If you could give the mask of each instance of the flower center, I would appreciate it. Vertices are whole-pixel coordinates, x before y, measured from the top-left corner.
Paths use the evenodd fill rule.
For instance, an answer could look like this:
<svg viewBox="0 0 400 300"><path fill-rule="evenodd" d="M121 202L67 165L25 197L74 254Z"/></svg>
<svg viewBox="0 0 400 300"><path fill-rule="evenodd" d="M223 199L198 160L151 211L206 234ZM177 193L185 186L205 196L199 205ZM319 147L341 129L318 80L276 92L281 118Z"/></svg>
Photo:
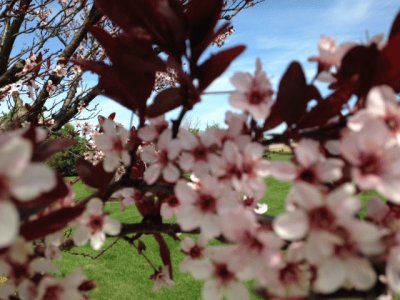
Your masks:
<svg viewBox="0 0 400 300"><path fill-rule="evenodd" d="M175 207L179 206L179 202L176 196L169 196L166 200L166 201L170 207Z"/></svg>
<svg viewBox="0 0 400 300"><path fill-rule="evenodd" d="M394 115L389 115L385 120L386 125L387 125L390 130L390 131L395 132L400 130L400 122L399 118Z"/></svg>
<svg viewBox="0 0 400 300"><path fill-rule="evenodd" d="M113 150L117 152L122 152L124 148L121 139L118 138L113 140Z"/></svg>
<svg viewBox="0 0 400 300"><path fill-rule="evenodd" d="M197 160L206 160L207 156L207 148L201 145L200 145L193 149L192 153L196 161Z"/></svg>
<svg viewBox="0 0 400 300"><path fill-rule="evenodd" d="M168 156L168 152L166 150L162 150L158 152L158 160L161 165L165 167L168 163L169 161Z"/></svg>
<svg viewBox="0 0 400 300"><path fill-rule="evenodd" d="M298 282L300 273L300 270L297 264L293 263L288 263L284 268L280 270L279 274L279 278L282 283L287 285L288 284L292 284Z"/></svg>
<svg viewBox="0 0 400 300"><path fill-rule="evenodd" d="M93 232L103 231L102 230L104 224L104 221L102 216L91 216L90 218L89 225Z"/></svg>
<svg viewBox="0 0 400 300"><path fill-rule="evenodd" d="M316 180L316 175L314 170L312 169L305 169L303 170L302 170L298 177L300 179L303 181L310 183L314 183Z"/></svg>
<svg viewBox="0 0 400 300"><path fill-rule="evenodd" d="M327 230L331 229L334 225L335 217L331 211L326 207L325 206L321 206L321 207L314 208L309 211L308 216L311 227L315 229L326 230Z"/></svg>
<svg viewBox="0 0 400 300"><path fill-rule="evenodd" d="M216 199L213 197L209 195L200 195L197 200L197 205L201 211L202 211L205 213L215 213L216 211Z"/></svg>
<svg viewBox="0 0 400 300"><path fill-rule="evenodd" d="M190 250L188 254L189 254L192 259L197 259L202 257L203 255L203 249L197 245L194 245Z"/></svg>
<svg viewBox="0 0 400 300"><path fill-rule="evenodd" d="M248 102L255 105L259 104L264 101L265 97L265 94L260 92L259 90L252 90L250 94L248 100L250 101Z"/></svg>
<svg viewBox="0 0 400 300"><path fill-rule="evenodd" d="M360 159L362 161L362 165L360 166L360 170L362 174L373 174L377 175L381 173L382 171L382 165L381 161L377 155L371 154L361 154Z"/></svg>
<svg viewBox="0 0 400 300"><path fill-rule="evenodd" d="M50 285L52 286L48 286L44 295L42 299L45 300L56 300L60 299L60 296L63 291L63 289L61 286L57 285Z"/></svg>
<svg viewBox="0 0 400 300"><path fill-rule="evenodd" d="M215 277L221 281L222 283L226 283L234 279L234 274L230 271L225 263L219 263L221 264L216 264L214 267L214 273Z"/></svg>

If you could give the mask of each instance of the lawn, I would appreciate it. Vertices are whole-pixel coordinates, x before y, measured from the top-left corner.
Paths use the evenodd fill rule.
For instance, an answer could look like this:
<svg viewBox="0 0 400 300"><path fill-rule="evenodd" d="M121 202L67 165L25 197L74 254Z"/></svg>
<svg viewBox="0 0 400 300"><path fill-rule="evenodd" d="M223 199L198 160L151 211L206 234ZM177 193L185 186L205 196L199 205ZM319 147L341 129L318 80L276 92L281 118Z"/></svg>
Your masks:
<svg viewBox="0 0 400 300"><path fill-rule="evenodd" d="M175 288L161 290L159 294L152 293L152 282L148 279L153 272L143 257L139 255L135 249L124 241L120 240L109 250L105 254L94 260L78 254L83 253L95 256L98 252L92 250L87 246L72 249L75 254L63 253L63 259L58 265L62 274L69 273L77 268L82 268L83 272L90 278L96 280L98 287L91 294L92 299L104 300L115 299L121 300L162 299L175 299L179 300L194 299L201 299L201 293L202 283L194 280L189 275L178 272L179 262L183 259L183 255L180 251L179 243L167 236L166 239L171 251L174 269ZM285 199L291 185L268 178L267 183L268 188L267 193L263 201L269 205L269 215L276 215L283 211ZM141 218L138 212L132 207L128 208L125 212L121 212L119 203L108 203L106 209L113 217L123 222L139 222ZM161 262L158 253L158 247L151 237L147 236L140 239L147 245L145 253L152 261L161 266ZM91 189L79 182L73 186L79 200L90 195ZM274 154L272 160L287 160L291 158L289 154ZM116 239L110 238L106 246Z"/></svg>

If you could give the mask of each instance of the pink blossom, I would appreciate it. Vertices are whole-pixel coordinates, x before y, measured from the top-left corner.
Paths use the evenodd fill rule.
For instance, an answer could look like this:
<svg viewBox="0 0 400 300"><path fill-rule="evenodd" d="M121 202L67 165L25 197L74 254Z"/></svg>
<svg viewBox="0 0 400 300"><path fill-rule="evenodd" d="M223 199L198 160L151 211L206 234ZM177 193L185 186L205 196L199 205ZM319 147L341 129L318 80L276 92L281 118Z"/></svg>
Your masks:
<svg viewBox="0 0 400 300"><path fill-rule="evenodd" d="M162 174L164 180L171 183L175 182L179 179L180 175L180 171L174 163L174 161L178 158L180 151L180 144L178 140L172 138L172 130L167 129L160 135L157 143L155 148L151 145L144 146L141 155L142 160L146 163L149 164L144 173L144 178L147 184L153 184L159 177Z"/></svg>
<svg viewBox="0 0 400 300"><path fill-rule="evenodd" d="M294 151L296 160L298 163L297 167L293 162L279 161L273 161L270 165L270 171L272 176L278 179L286 181L296 180L296 182L306 182L312 184L316 184L324 182L327 183L333 182L339 179L342 175L342 168L344 164L341 160L332 158L325 158L321 152L318 142L308 139L302 139L295 147Z"/></svg>
<svg viewBox="0 0 400 300"><path fill-rule="evenodd" d="M161 205L160 212L161 216L165 219L171 219L179 210L181 206L180 202L176 196L175 195L171 195L164 199L163 203Z"/></svg>
<svg viewBox="0 0 400 300"><path fill-rule="evenodd" d="M143 127L138 130L138 136L144 141L148 142L152 142L159 137L160 134L167 128L168 128L168 122L166 121L164 115L153 119L150 119L150 124L147 125Z"/></svg>
<svg viewBox="0 0 400 300"><path fill-rule="evenodd" d="M192 171L195 175L200 177L204 176L208 174L210 170L210 166L209 164L211 157L217 155L212 151L212 147L216 145L217 141L215 137L212 133L208 132L204 132L200 133L198 137L194 135L186 129L181 129L178 135L178 138L181 144L182 152L179 158L179 164L181 168L185 171Z"/></svg>
<svg viewBox="0 0 400 300"><path fill-rule="evenodd" d="M79 286L86 281L85 277L79 270L73 273L62 279L58 279L51 277L46 276L41 280L39 285L37 288L37 294L34 300L42 300L46 299L59 300L85 300L86 298L79 289Z"/></svg>
<svg viewBox="0 0 400 300"><path fill-rule="evenodd" d="M363 126L361 130L356 132L347 132L341 141L341 149L343 157L352 165L352 176L358 187L364 190L371 190L375 189L394 203L400 203L400 147L390 142L390 133L385 124L378 120L370 121Z"/></svg>
<svg viewBox="0 0 400 300"><path fill-rule="evenodd" d="M175 187L175 193L181 204L180 208L176 213L177 221L183 230L193 230L199 227L203 236L207 238L213 238L221 234L221 219L219 214L227 211L233 206L237 205L237 200L233 197L231 192L227 190L222 190L222 186L220 184L215 178L207 176L207 177L201 179L200 183L195 187L191 186L186 181L182 180L178 181Z"/></svg>
<svg viewBox="0 0 400 300"><path fill-rule="evenodd" d="M272 98L273 93L272 86L265 73L262 69L261 61L257 58L256 65L256 70L254 76L248 73L240 72L235 74L231 79L232 84L236 87L237 90L231 94L229 101L233 107L250 113L255 120L264 120L269 116L271 107L273 103Z"/></svg>
<svg viewBox="0 0 400 300"><path fill-rule="evenodd" d="M395 92L390 86L379 86L373 88L368 94L366 104L366 109L361 110L356 114L349 118L348 127L355 131L359 131L366 124L371 121L373 122L378 119L385 123L392 136L395 143L400 143L400 109L398 106Z"/></svg>
<svg viewBox="0 0 400 300"><path fill-rule="evenodd" d="M357 44L351 42L345 43L337 46L335 39L323 35L320 40L319 47L319 56L315 56L308 59L311 61L316 61L328 67L333 66L340 67L342 59L347 52Z"/></svg>
<svg viewBox="0 0 400 300"><path fill-rule="evenodd" d="M186 237L181 243L181 247L182 251L185 255L184 259L180 264L179 268L181 272L189 272L195 278L202 278L203 271L202 267L208 264L204 264L204 259L207 259L205 253L207 243L206 239L200 237L197 241L195 241L189 237Z"/></svg>
<svg viewBox="0 0 400 300"><path fill-rule="evenodd" d="M239 207L222 216L222 229L223 235L231 242L235 244L231 246L231 266L239 278L243 280L256 279L265 271L265 266L260 262L269 260L274 256L279 254L283 245L283 241L276 236L272 231L262 227L257 221L254 213Z"/></svg>
<svg viewBox="0 0 400 300"><path fill-rule="evenodd" d="M119 234L121 228L121 224L117 221L112 219L108 216L103 213L103 204L100 199L96 198L92 198L88 203L85 211L78 221L78 225L76 230L73 234L73 240L76 245L80 246L86 244L90 238L91 247L95 250L99 250L105 242L106 234L111 235L115 235Z"/></svg>
<svg viewBox="0 0 400 300"><path fill-rule="evenodd" d="M152 282L153 280L153 292L154 292L158 293L161 289L162 288L170 288L174 286L174 283L170 276L168 266L164 266L159 270L157 271L151 277Z"/></svg>
<svg viewBox="0 0 400 300"><path fill-rule="evenodd" d="M56 91L57 87L53 84L52 80L49 80L47 83L46 87L46 91L47 91L49 95L51 95Z"/></svg>
<svg viewBox="0 0 400 300"><path fill-rule="evenodd" d="M136 201L140 201L143 197L143 193L140 191L136 189L132 188L124 188L112 194L112 198L116 198L121 199L121 206L122 210L124 210L128 207L134 204L135 204Z"/></svg>
<svg viewBox="0 0 400 300"><path fill-rule="evenodd" d="M54 70L54 72L56 76L61 78L62 77L66 76L67 72L65 68L65 65L59 64L57 64Z"/></svg>
<svg viewBox="0 0 400 300"><path fill-rule="evenodd" d="M237 276L230 263L230 250L222 248L210 249L208 256L210 260L204 260L200 268L201 272L197 274L197 278L205 280L202 292L203 299L223 299L225 295L227 300L244 300L249 299L249 294L247 289Z"/></svg>
<svg viewBox="0 0 400 300"><path fill-rule="evenodd" d="M104 132L103 134L98 135L94 138L96 146L105 154L103 165L104 169L108 172L113 172L119 167L121 163L125 166L128 166L130 162L130 157L128 151L126 150L126 146L129 135L128 131L122 127L117 125L111 120L105 119L102 125Z"/></svg>
<svg viewBox="0 0 400 300"><path fill-rule="evenodd" d="M20 201L28 201L40 195L41 193L49 191L55 186L56 182L54 171L44 164L30 162L32 154L32 145L28 140L12 135L0 143L0 230L0 248L9 245L17 236L19 229L19 214L14 204L8 200L9 196L13 196Z"/></svg>
<svg viewBox="0 0 400 300"><path fill-rule="evenodd" d="M271 296L272 299L276 299L272 296L279 296L276 298L284 297L297 299L305 297L309 294L310 286L310 282L312 278L312 274L310 266L304 262L300 254L302 250L302 243L294 243L289 245L288 249L285 254L279 254L269 261L268 265L262 266L269 269L269 272L264 272L260 275L259 279L264 287L267 289L267 294Z"/></svg>

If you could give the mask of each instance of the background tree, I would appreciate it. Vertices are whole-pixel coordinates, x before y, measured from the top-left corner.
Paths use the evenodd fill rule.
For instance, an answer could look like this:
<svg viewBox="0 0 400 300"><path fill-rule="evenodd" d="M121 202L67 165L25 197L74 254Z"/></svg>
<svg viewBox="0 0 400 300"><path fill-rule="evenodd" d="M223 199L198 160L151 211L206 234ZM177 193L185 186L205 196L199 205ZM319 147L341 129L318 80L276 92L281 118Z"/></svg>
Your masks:
<svg viewBox="0 0 400 300"><path fill-rule="evenodd" d="M107 56L101 46L88 32L88 28L95 25L104 29L112 35L121 30L101 14L91 1L63 0L0 0L0 27L0 98L3 102L2 107L10 116L2 120L0 128L15 127L26 121L35 121L38 117L46 121L42 123L56 131L74 118L78 118L81 111L88 108L90 103L102 92L97 84L87 84L92 75L82 73L80 68L70 63L70 59L81 59L102 61L107 60ZM241 11L262 1L229 0L225 2L222 19L230 20ZM158 89L170 84L165 75L159 74L157 83ZM221 44L232 29L230 28L217 39L216 43ZM96 107L93 107L85 117L90 118L96 115ZM191 0L181 0L185 8Z"/></svg>

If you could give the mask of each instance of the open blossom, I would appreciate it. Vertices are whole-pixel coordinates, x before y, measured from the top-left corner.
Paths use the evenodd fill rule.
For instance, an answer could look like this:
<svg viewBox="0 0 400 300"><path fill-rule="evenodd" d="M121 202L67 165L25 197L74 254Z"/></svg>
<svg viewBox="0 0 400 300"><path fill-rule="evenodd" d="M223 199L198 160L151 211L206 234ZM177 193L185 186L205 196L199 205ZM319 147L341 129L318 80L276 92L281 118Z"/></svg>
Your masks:
<svg viewBox="0 0 400 300"><path fill-rule="evenodd" d="M231 254L229 248L217 247L209 250L207 254L210 260L204 260L198 264L198 269L196 273L196 278L205 280L202 292L203 299L216 299L214 300L224 299L224 297L229 300L244 300L249 299L249 294L247 289L237 276L231 265Z"/></svg>
<svg viewBox="0 0 400 300"><path fill-rule="evenodd" d="M168 266L164 266L157 271L150 277L154 284L153 287L153 292L159 293L158 292L163 288L170 288L174 286L174 281L171 279Z"/></svg>
<svg viewBox="0 0 400 300"><path fill-rule="evenodd" d="M309 294L310 286L310 281L312 277L312 272L310 266L304 261L301 253L303 244L300 242L290 244L285 254L281 252L272 259L269 260L267 265L262 266L268 268L269 272L263 272L259 277L260 282L266 289L266 293L270 298L275 299L274 295L279 299L287 297L289 299L302 299Z"/></svg>
<svg viewBox="0 0 400 300"><path fill-rule="evenodd" d="M257 58L256 65L256 69L254 77L248 73L240 72L235 74L230 80L237 90L230 95L229 102L233 107L250 113L255 120L264 120L269 116L271 107L273 103L272 98L273 93L272 86L265 73L262 69L261 61Z"/></svg>
<svg viewBox="0 0 400 300"><path fill-rule="evenodd" d="M348 127L355 131L359 131L366 124L371 121L378 120L382 121L386 125L392 136L393 141L398 144L400 143L400 109L397 103L396 95L393 89L388 86L379 86L373 88L368 94L366 102L366 108L349 118Z"/></svg>
<svg viewBox="0 0 400 300"><path fill-rule="evenodd" d="M319 46L319 56L314 56L308 59L311 61L316 61L323 65L328 67L333 66L340 67L342 59L347 52L349 50L357 44L350 42L342 44L338 46L334 38L322 35L320 39Z"/></svg>
<svg viewBox="0 0 400 300"><path fill-rule="evenodd" d="M149 184L153 184L159 177L162 174L164 180L171 183L175 182L179 179L180 175L180 171L173 161L177 159L180 152L180 142L176 139L172 139L172 132L170 129L166 129L159 137L156 146L151 145L147 145L142 148L141 159L149 165L144 173L144 180Z"/></svg>
<svg viewBox="0 0 400 300"><path fill-rule="evenodd" d="M279 161L271 161L270 168L271 175L278 179L286 181L306 182L312 184L316 184L324 182L329 183L338 180L342 175L342 168L344 164L341 160L332 158L325 158L321 152L319 143L309 139L302 139L295 147L295 158L298 163L297 167L293 162Z"/></svg>
<svg viewBox="0 0 400 300"><path fill-rule="evenodd" d="M35 68L37 64L36 61L37 58L36 57L33 53L25 62L24 69L23 67L22 73L26 73L30 71L34 68Z"/></svg>
<svg viewBox="0 0 400 300"><path fill-rule="evenodd" d="M193 230L199 227L203 236L207 238L214 238L221 234L221 219L219 214L224 213L239 203L232 191L223 189L218 180L213 177L208 176L201 179L197 186L189 185L186 181L182 180L178 181L175 187L175 193L181 204L180 208L176 213L177 221L183 230Z"/></svg>
<svg viewBox="0 0 400 300"><path fill-rule="evenodd" d="M57 87L53 84L52 80L49 80L47 83L46 87L46 91L47 91L49 95L51 95L56 91Z"/></svg>
<svg viewBox="0 0 400 300"><path fill-rule="evenodd" d="M400 203L400 147L396 144L391 143L390 133L385 124L378 120L372 120L364 125L360 131L354 132L347 132L341 140L341 149L343 157L352 165L352 177L360 189L365 190L376 190L395 203Z"/></svg>
<svg viewBox="0 0 400 300"><path fill-rule="evenodd" d="M213 174L221 180L230 182L234 189L256 199L257 201L265 195L266 188L264 179L269 173L269 162L263 158L264 152L264 147L256 143L248 143L241 151L237 145L231 141L227 141L224 145L220 156L215 156L211 158L211 169Z"/></svg>
<svg viewBox="0 0 400 300"><path fill-rule="evenodd" d="M205 252L207 244L207 240L201 237L196 241L187 236L181 243L181 247L182 251L185 255L184 259L180 264L179 268L181 272L189 272L195 278L197 278L197 274L201 274L201 268L204 264L204 260L206 259Z"/></svg>
<svg viewBox="0 0 400 300"><path fill-rule="evenodd" d="M65 65L59 64L57 64L54 70L55 75L58 77L62 77L66 76L67 72L65 68Z"/></svg>
<svg viewBox="0 0 400 300"><path fill-rule="evenodd" d="M102 125L104 132L103 134L96 135L94 139L97 147L100 150L104 153L104 158L103 165L104 169L108 172L113 172L119 167L121 163L125 166L128 166L130 162L130 157L128 151L126 150L126 146L129 135L127 130L121 126L117 126L112 120L105 119Z"/></svg>
<svg viewBox="0 0 400 300"><path fill-rule="evenodd" d="M176 213L180 208L181 204L177 197L175 195L171 195L164 199L163 203L161 205L160 210L160 214L163 218L167 219L171 219Z"/></svg>
<svg viewBox="0 0 400 300"><path fill-rule="evenodd" d="M124 210L128 207L132 205L137 201L141 201L143 197L143 193L139 190L132 188L124 188L112 194L112 198L116 198L121 199L121 206L122 210Z"/></svg>
<svg viewBox="0 0 400 300"><path fill-rule="evenodd" d="M324 196L313 186L306 184L299 184L293 187L290 197L290 211L278 217L273 224L275 232L284 239L293 240L305 239L304 250L304 256L308 262L317 267L317 278L314 286L315 290L324 293L330 293L347 284L359 290L367 290L372 287L376 280L376 275L371 265L360 253L371 255L382 253L383 248L380 242L382 234L374 225L364 221L356 220L355 215L361 207L360 201L354 197L349 185L343 186Z"/></svg>
<svg viewBox="0 0 400 300"><path fill-rule="evenodd" d="M80 285L86 281L86 277L79 271L73 273L62 279L55 278L47 276L43 278L37 288L37 294L34 300L42 300L46 299L59 300L85 300L86 298L83 293L79 289Z"/></svg>
<svg viewBox="0 0 400 300"><path fill-rule="evenodd" d="M40 195L41 193L49 191L56 185L56 181L54 171L44 164L30 162L33 150L30 142L17 136L12 136L0 143L0 237L0 248L9 245L16 237L19 230L19 217L18 212L13 202L8 200L11 195L20 201L28 201Z"/></svg>
<svg viewBox="0 0 400 300"><path fill-rule="evenodd" d="M212 149L217 143L216 137L208 131L200 133L198 137L193 134L185 129L181 129L178 135L179 140L181 144L182 152L179 158L179 164L181 168L185 171L192 171L194 175L202 177L208 174L210 170L210 161L212 157L216 155Z"/></svg>
<svg viewBox="0 0 400 300"><path fill-rule="evenodd" d="M91 245L94 250L99 250L104 243L106 238L106 234L111 235L115 235L119 234L121 228L121 224L117 221L112 219L107 215L104 214L103 209L103 204L100 199L96 198L92 198L88 203L85 211L78 221L78 225L76 230L73 235L73 239L75 244L80 246L86 244L90 240Z"/></svg>
<svg viewBox="0 0 400 300"><path fill-rule="evenodd" d="M150 124L147 125L143 127L138 130L138 135L141 140L148 142L152 142L159 137L160 134L167 128L168 128L168 122L166 121L164 116L163 115L153 119L150 119Z"/></svg>
<svg viewBox="0 0 400 300"><path fill-rule="evenodd" d="M265 265L259 262L272 260L274 256L279 254L283 245L283 241L277 237L273 231L263 227L258 223L255 215L252 211L246 210L239 206L235 209L230 211L226 214L222 215L222 232L224 237L234 244L230 248L231 261L230 263L232 268L240 279L245 280L255 279L265 272Z"/></svg>

